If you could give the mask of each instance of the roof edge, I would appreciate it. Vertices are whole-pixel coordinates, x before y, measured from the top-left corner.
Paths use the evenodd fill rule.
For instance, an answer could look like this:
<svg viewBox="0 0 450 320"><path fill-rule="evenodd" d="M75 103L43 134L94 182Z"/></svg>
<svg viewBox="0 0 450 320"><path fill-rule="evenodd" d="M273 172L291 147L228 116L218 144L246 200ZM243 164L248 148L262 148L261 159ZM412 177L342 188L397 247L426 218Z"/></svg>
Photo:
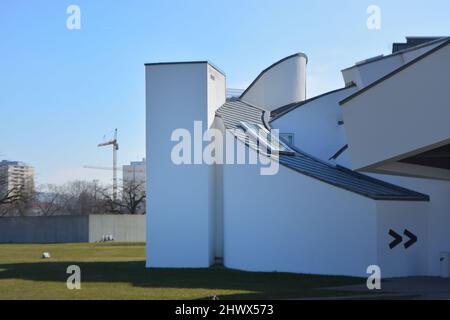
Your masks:
<svg viewBox="0 0 450 320"><path fill-rule="evenodd" d="M276 121L277 120L289 113L302 106L308 103L329 95L354 87L357 85L353 82L349 82L345 87L333 90L316 96L303 101L286 105L278 108L272 111L272 113L276 113L276 111L285 108L290 105L292 105L292 108L290 108L271 118L270 122Z"/></svg>
<svg viewBox="0 0 450 320"><path fill-rule="evenodd" d="M148 63L144 63L144 66L150 66L169 65L173 65L192 64L207 64L214 68L217 71L223 75L226 76L225 72L223 71L219 68L213 63L207 60L199 60L197 61L188 61L168 62L162 62Z"/></svg>
<svg viewBox="0 0 450 320"><path fill-rule="evenodd" d="M306 63L308 63L308 59L307 55L301 52L300 52L293 54L282 59L274 63L262 71L260 73L244 91L239 97L239 99L243 99L243 98L254 85L260 80L262 76L273 68L282 63L292 58L297 57L303 57L306 59Z"/></svg>
<svg viewBox="0 0 450 320"><path fill-rule="evenodd" d="M418 202L429 201L430 197L412 190L395 185L389 183L346 168L334 165L304 151L292 144L287 145L294 151L295 155L286 155L280 154L278 161L280 165L303 176L307 176L313 179L366 198L381 201L414 201ZM228 101L220 108L216 112L216 117L221 118L224 122L226 131L241 121L246 121L248 116L259 124L266 126L269 131L271 127L265 121L265 113L270 111L268 111L239 100L234 101ZM235 140L239 141L244 144L247 149L257 150L253 146L249 144L247 139L241 139L234 131L230 131ZM294 163L299 156L306 159L305 166L301 167ZM317 174L317 170L321 170L322 167L333 171L323 174ZM385 187L391 189L386 191L377 191L372 187ZM235 103L242 104L242 110L240 106L234 106ZM367 183L375 184L377 186L369 186ZM361 182L362 187L358 186Z"/></svg>
<svg viewBox="0 0 450 320"><path fill-rule="evenodd" d="M347 71L352 69L372 63L388 58L398 55L406 53L412 51L420 49L424 47L428 46L450 39L450 37L441 37L434 40L411 47L392 53L386 55L382 54L378 56L380 58L375 60L370 60L378 57L369 58L367 59L368 61L357 63L355 65L342 69L341 72ZM406 37L406 39L411 38L418 38L416 37Z"/></svg>
<svg viewBox="0 0 450 320"><path fill-rule="evenodd" d="M397 74L413 65L427 57L431 55L450 44L450 38L443 43L420 56L406 64L396 69L390 73L377 80L353 94L338 103L341 105L341 106L365 92Z"/></svg>

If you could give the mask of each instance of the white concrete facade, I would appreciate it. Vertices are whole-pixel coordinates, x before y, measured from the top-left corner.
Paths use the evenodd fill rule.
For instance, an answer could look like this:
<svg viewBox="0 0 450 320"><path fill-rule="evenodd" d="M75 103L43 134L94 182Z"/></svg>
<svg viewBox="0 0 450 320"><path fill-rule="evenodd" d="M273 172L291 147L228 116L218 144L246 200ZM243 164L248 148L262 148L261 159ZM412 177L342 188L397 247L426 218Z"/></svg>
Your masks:
<svg viewBox="0 0 450 320"><path fill-rule="evenodd" d="M450 250L450 182L420 178L389 175L369 174L374 177L430 196L430 201L376 200L298 172L282 164L276 176L261 176L259 165L216 165L176 166L170 162L170 152L175 143L170 141L170 135L175 128L192 129L194 121L202 121L210 128L218 129L224 133L226 140L235 140L235 136L228 132L222 118L215 115L216 110L225 102L225 75L207 63L147 64L147 173L150 198L148 206L147 267L208 267L219 259L226 267L250 271L270 271L333 275L366 276L367 266L376 265L381 267L383 277L416 276L438 276L440 269L439 253ZM353 141L348 132L357 128L345 111L348 106L340 107L340 102L395 69L427 52L427 45L417 50L410 50L394 57L403 59L401 64L392 63L391 56L372 63L384 64L382 73L372 74L366 69L352 79L348 70L343 71L348 87L305 101L301 76L306 66L306 57L294 55L264 71L241 97L242 101L269 111L294 103L304 102L270 123L270 127L294 134L295 147L329 164L352 168L360 168L359 159L371 155L370 150L360 156L353 148ZM394 105L383 99L383 93L363 93L361 97L372 95L367 107L403 113L413 103L423 104L418 89L410 100L398 102ZM420 80L412 68L410 75L398 80L405 88ZM433 91L441 100L437 107L441 112L450 98L438 87ZM366 142L384 152L383 141L368 136ZM401 242L392 247L392 231L402 237ZM444 73L428 69L418 72L437 76ZM379 116L369 109L367 120ZM410 232L417 238L409 247ZM440 135L441 128L425 135ZM400 135L395 138L400 145L405 136ZM335 160L329 159L342 149ZM356 105L352 112L361 114ZM425 84L421 84L424 90L431 89ZM387 129L383 134L395 135ZM389 85L379 85L388 91ZM247 148L249 153L255 153L254 149ZM372 128L369 122L365 129ZM426 112L421 117L429 117Z"/></svg>
<svg viewBox="0 0 450 320"><path fill-rule="evenodd" d="M421 230L420 233L426 237L420 237L420 244L426 239L427 246L425 250L426 253L421 255L426 265L424 272L418 275L440 276L440 253L450 251L450 236L448 230L450 230L450 182L443 181L388 175L373 174L374 177L407 188L429 195L431 200L422 211L423 220L415 226L411 226L406 218L403 228L396 221L391 219L391 227L387 228L387 222L380 226L380 232L386 235L390 228L396 228L402 233L408 224L411 231ZM343 115L339 102L343 96L350 94L348 89L311 102L272 122L272 126L280 129L280 132L289 131L296 132L296 146L327 161L329 157L347 143L345 131L345 126L336 125ZM336 163L345 167L351 167L351 157L348 149L336 159ZM386 241L393 240L389 236L379 248L386 248ZM389 250L383 257L389 257L393 254ZM422 204L414 203L413 207L423 207ZM315 143L311 143L310 137L315 137ZM421 226L426 226L426 232ZM397 216L393 214L391 218ZM389 219L389 215L384 217Z"/></svg>
<svg viewBox="0 0 450 320"><path fill-rule="evenodd" d="M389 126L377 118L382 112L392 120L398 110L398 119L415 119L404 115L411 115L416 107L410 107L418 102L417 109L428 110L436 107L440 109L440 116L449 111L447 92L439 88L440 79L437 85L430 80L424 81L424 77L429 75L439 79L439 75L446 72L435 70L423 70L418 73L403 75L404 91L399 93L399 99L394 103L382 88L392 88L389 82L380 84L380 88L371 93L371 99L362 97L359 103L356 97L351 112L358 112L361 116L355 124L350 117L345 118L346 112L350 112L345 105L340 107L339 102L363 88L353 87L328 94L303 105L271 123L273 127L279 128L281 132L296 132L295 145L327 162L330 156L348 143L350 148L344 152L334 161L339 165L350 168L359 168L354 163L361 157L366 157L374 151L385 152L384 142L392 138L400 139L395 128L389 131ZM440 252L450 252L450 182L441 181L446 174L445 170L421 167L419 172L414 165L398 164L403 176L399 176L399 172L388 172L392 175L378 174L371 174L376 178L429 195L431 200L427 205L415 203L405 211L406 219L396 220L400 215L390 210L390 214L379 214L378 226L380 233L385 234L392 228L401 233L406 228L419 235L418 245L408 250L418 250L416 261L421 264L411 268L416 270L418 275L440 276ZM427 136L439 133L439 130L447 130L448 126L439 129L434 133L432 129L440 122L432 120L433 110L429 113L421 113L419 120L411 124L415 129L411 128L406 136L400 136L405 140L396 140L400 145L397 151L406 146L410 137L413 144L421 140L417 135ZM397 259L403 259L392 255L402 252L397 249L379 253L381 261L391 269L394 276L411 275L407 269L403 274ZM356 151L354 145L347 137L348 130L353 130L354 138L360 140L361 148ZM411 90L406 86L411 81L421 82L421 89ZM421 99L429 96L424 92L433 92L433 98L426 104ZM379 243L379 248L386 248L386 241L392 241L391 236ZM388 201L376 206L387 209ZM438 55L431 63L442 62ZM415 167L409 174L404 168ZM426 176L434 179L416 178L421 175ZM382 60L373 63L377 64L387 63ZM418 207L421 214L414 213ZM415 72L412 66L409 72ZM338 121L343 121L342 125L338 125ZM423 78L418 78L419 73ZM370 133L364 131L370 129Z"/></svg>

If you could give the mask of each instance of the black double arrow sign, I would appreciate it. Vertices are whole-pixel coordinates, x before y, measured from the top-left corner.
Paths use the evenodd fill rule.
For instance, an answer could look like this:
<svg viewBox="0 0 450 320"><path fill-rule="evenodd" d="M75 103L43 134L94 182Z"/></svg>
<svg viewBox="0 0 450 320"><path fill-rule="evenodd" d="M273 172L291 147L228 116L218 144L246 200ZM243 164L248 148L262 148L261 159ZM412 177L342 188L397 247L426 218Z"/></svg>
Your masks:
<svg viewBox="0 0 450 320"><path fill-rule="evenodd" d="M403 242L403 237L396 232L391 229L389 232L389 235L394 238L394 242L393 240L389 245L391 249L393 249ZM404 236L408 237L409 241L404 244L405 249L407 249L414 245L418 240L418 237L411 232L409 230L405 229L404 234Z"/></svg>

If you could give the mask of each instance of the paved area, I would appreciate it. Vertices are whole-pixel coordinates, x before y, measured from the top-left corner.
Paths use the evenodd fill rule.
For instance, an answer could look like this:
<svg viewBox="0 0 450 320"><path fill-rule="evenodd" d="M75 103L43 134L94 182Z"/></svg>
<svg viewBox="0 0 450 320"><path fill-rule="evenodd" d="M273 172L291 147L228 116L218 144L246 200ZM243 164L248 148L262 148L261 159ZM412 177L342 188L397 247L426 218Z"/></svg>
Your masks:
<svg viewBox="0 0 450 320"><path fill-rule="evenodd" d="M379 298L392 298L417 297L418 299L437 300L450 300L450 279L446 279L434 277L413 277L409 278L404 278L390 279L382 282L382 290L374 291L369 291L365 285L355 285L333 288L328 288L331 290L350 291L355 293L355 296L350 297L350 299ZM364 294L371 292L369 296ZM363 295L358 296L359 292Z"/></svg>

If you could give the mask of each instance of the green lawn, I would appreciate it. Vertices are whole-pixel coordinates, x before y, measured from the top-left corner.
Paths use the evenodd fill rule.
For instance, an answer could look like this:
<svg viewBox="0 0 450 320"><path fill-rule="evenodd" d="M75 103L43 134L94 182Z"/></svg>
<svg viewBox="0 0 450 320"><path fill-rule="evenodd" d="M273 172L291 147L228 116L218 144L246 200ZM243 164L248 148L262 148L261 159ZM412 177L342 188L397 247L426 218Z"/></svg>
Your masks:
<svg viewBox="0 0 450 320"><path fill-rule="evenodd" d="M154 269L150 270L145 268L145 244L124 244L110 243L108 244L63 244L41 245L0 245L0 299L175 299L205 299L216 294L222 299L279 299L334 296L345 293L320 290L320 288L361 283L364 279L341 277L330 277L276 273L251 273L225 269L217 267L205 270L189 269ZM71 291L66 288L67 267L73 264L80 266L82 271L82 289ZM40 259L43 251L51 252L51 259L47 260Z"/></svg>

